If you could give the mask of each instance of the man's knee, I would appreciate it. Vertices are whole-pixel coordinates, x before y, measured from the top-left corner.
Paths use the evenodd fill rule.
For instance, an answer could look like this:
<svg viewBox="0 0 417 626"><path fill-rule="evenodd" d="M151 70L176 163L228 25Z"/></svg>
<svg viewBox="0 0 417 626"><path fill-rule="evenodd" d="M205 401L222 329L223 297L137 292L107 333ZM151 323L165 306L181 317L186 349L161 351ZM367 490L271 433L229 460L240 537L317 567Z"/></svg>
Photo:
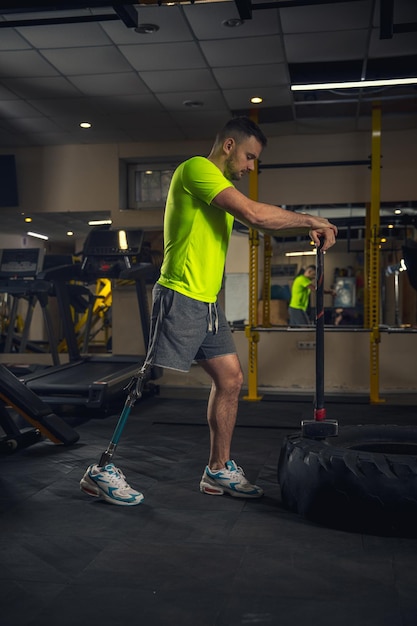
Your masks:
<svg viewBox="0 0 417 626"><path fill-rule="evenodd" d="M234 393L238 394L241 390L243 383L243 373L240 367L234 370L220 380L220 385L223 389L229 393Z"/></svg>

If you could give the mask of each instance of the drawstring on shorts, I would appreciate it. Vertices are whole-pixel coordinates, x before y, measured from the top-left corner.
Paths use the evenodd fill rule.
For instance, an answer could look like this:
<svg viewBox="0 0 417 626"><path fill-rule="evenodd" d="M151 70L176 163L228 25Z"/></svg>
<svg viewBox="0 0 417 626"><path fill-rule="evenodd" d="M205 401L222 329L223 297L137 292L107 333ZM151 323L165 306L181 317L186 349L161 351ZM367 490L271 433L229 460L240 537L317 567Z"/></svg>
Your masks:
<svg viewBox="0 0 417 626"><path fill-rule="evenodd" d="M217 334L219 326L218 316L217 305L216 303L208 303L208 332L212 332L214 335Z"/></svg>

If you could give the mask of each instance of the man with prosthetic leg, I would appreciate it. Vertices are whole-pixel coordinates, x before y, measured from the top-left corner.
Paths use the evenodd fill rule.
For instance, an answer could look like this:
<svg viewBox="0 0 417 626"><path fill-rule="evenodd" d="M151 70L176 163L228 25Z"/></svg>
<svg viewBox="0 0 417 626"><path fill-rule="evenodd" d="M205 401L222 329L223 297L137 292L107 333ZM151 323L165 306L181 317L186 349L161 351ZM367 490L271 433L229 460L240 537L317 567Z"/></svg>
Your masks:
<svg viewBox="0 0 417 626"><path fill-rule="evenodd" d="M240 117L229 121L217 135L208 157L193 157L180 164L174 173L168 194L164 218L164 257L159 278L153 289L153 298L149 347L142 373L151 365L186 372L196 360L213 380L206 410L211 442L208 461L200 481L200 492L210 495L227 495L240 498L260 498L263 494L262 488L248 481L242 468L232 459L231 447L243 377L231 330L217 299L221 287L229 241L235 218L250 227L272 234L277 231L295 229L298 234L308 233L317 246L323 241L323 251L328 249L335 243L337 228L324 218L290 212L276 206L250 200L233 185L251 171L266 144L266 139L259 127L250 118ZM128 485L121 471L109 463L131 407L140 396L143 377L139 372L138 381L129 385L129 396L115 432L116 436L97 466L90 466L80 483L81 490L116 504L133 505L142 502L143 496Z"/></svg>

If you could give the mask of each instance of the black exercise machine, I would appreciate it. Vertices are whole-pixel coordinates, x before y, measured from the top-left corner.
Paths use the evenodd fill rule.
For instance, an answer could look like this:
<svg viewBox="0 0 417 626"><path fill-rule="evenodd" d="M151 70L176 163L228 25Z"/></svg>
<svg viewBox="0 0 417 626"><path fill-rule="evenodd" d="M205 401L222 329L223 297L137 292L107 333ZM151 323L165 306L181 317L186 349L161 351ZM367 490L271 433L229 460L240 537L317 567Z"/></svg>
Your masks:
<svg viewBox="0 0 417 626"><path fill-rule="evenodd" d="M22 378L23 382L44 401L53 406L64 405L80 405L94 409L106 409L116 401L124 399L126 386L142 365L144 357L139 355L81 354L74 328L74 322L71 310L70 283L74 281L90 285L100 278L131 280L135 285L144 343L146 350L149 334L150 318L146 290L147 275L155 269L139 262L139 258L144 236L143 231L133 230L115 230L95 228L89 234L84 245L81 263L53 268L41 273L40 277L53 283L68 350L69 363L31 374ZM152 381L158 378L161 373L159 368L151 368L144 392L157 393L158 388Z"/></svg>
<svg viewBox="0 0 417 626"><path fill-rule="evenodd" d="M35 343L29 341L29 332L35 307L38 301L41 307L51 355L53 364L57 366L60 362L49 307L49 300L52 293L52 286L50 282L39 278L39 274L44 266L45 257L43 249L37 248L26 248L22 249L6 249L0 250L0 293L11 295L11 305L7 330L1 352L8 353L14 351L18 353L24 353L28 350L32 352L44 352ZM25 301L27 306L22 333L16 331L19 303Z"/></svg>
<svg viewBox="0 0 417 626"><path fill-rule="evenodd" d="M53 413L50 407L39 399L34 393L18 380L5 366L0 364L0 426L5 433L0 439L0 452L11 452L19 448L25 448L39 441L44 437L49 439L56 444L71 445L78 441L79 437L78 433L58 416ZM22 429L18 424L14 412L24 419L30 426Z"/></svg>

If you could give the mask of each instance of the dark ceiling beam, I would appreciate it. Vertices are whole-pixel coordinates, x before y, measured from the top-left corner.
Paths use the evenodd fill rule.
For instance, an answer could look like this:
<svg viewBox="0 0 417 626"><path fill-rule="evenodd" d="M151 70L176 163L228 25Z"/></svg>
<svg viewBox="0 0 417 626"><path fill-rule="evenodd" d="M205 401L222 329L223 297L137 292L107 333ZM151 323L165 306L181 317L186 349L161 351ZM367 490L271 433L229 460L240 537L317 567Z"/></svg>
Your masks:
<svg viewBox="0 0 417 626"><path fill-rule="evenodd" d="M45 6L47 1L41 6L36 6L30 5L30 13L40 13L50 10L54 10L58 15L55 17L44 17L34 18L34 17L0 21L0 28L4 28L46 25L71 24L78 23L121 20L127 28L138 28L138 13L132 5L133 3L129 4L129 0L124 0L124 2L105 2L101 0L94 1L88 0L58 6ZM71 16L59 17L59 12L69 10L79 10L87 8L98 7L108 6L112 7L116 14L104 14ZM25 2L21 0L18 7L8 8L9 2L0 2L0 14L2 10L8 15L23 14L29 10L24 8ZM88 7L85 6L88 1Z"/></svg>
<svg viewBox="0 0 417 626"><path fill-rule="evenodd" d="M394 34L399 33L416 32L417 30L417 22L410 22L408 23L394 24L393 27Z"/></svg>
<svg viewBox="0 0 417 626"><path fill-rule="evenodd" d="M124 23L127 28L138 28L138 13L134 7L130 5L126 4L112 4L113 9L120 19Z"/></svg>
<svg viewBox="0 0 417 626"><path fill-rule="evenodd" d="M269 2L258 3L251 6L251 10L272 9L289 8L306 6L324 4L332 4L346 2L346 0L273 0ZM348 0L351 2L363 2L367 0ZM236 4L237 4L239 0L235 0Z"/></svg>
<svg viewBox="0 0 417 626"><path fill-rule="evenodd" d="M27 26L56 25L63 24L69 24L91 22L113 21L121 19L117 14L103 14L101 15L98 14L94 15L72 16L62 17L36 18L0 21L0 29L5 28L19 28Z"/></svg>
<svg viewBox="0 0 417 626"><path fill-rule="evenodd" d="M269 2L263 2L255 4L252 4L251 0L234 0L241 20L248 20L252 19L252 11L256 10L271 9L275 9L297 7L321 4L332 4L340 2L346 2L346 0L273 0ZM363 2L366 0L349 0L352 2Z"/></svg>
<svg viewBox="0 0 417 626"><path fill-rule="evenodd" d="M380 39L390 39L393 37L394 21L394 0L380 0Z"/></svg>
<svg viewBox="0 0 417 626"><path fill-rule="evenodd" d="M235 0L235 3L241 20L248 20L252 19L252 5L251 0Z"/></svg>
<svg viewBox="0 0 417 626"><path fill-rule="evenodd" d="M16 13L29 10L33 12L56 10L73 10L91 8L98 8L111 7L137 4L137 0L122 0L118 2L117 0L110 1L102 0L72 0L68 2L58 3L57 0L42 0L41 4L38 5L34 4L33 0L0 0L0 11L5 10Z"/></svg>

